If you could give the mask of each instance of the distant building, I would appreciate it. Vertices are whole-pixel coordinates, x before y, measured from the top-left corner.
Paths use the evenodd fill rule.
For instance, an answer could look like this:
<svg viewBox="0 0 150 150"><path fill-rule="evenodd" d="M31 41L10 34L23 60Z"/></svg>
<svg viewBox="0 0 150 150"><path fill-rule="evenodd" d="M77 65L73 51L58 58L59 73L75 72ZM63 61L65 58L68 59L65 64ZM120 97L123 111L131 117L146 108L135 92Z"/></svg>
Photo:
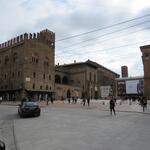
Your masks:
<svg viewBox="0 0 150 150"><path fill-rule="evenodd" d="M144 95L150 98L150 45L145 45L147 46L142 46L140 47L142 54L142 58L144 69Z"/></svg>
<svg viewBox="0 0 150 150"><path fill-rule="evenodd" d="M122 77L128 77L128 67L126 66L121 66L121 71Z"/></svg>
<svg viewBox="0 0 150 150"><path fill-rule="evenodd" d="M114 93L111 94L115 94L115 79L119 77L120 76L116 73L104 67L97 63L90 60L89 60L85 62L75 62L71 64L61 65L56 65L55 70L55 92L56 99L60 99L62 97L64 98L76 96L80 97L93 98L101 98L101 87L108 86L112 88Z"/></svg>
<svg viewBox="0 0 150 150"><path fill-rule="evenodd" d="M26 33L8 41L4 43L0 44L0 95L3 96L3 99L12 100L13 98L20 99L24 97L28 97L36 99L45 99L49 96L54 92L54 76L55 72L54 65L55 41L55 34L52 32L46 29L36 34L28 34Z"/></svg>
<svg viewBox="0 0 150 150"><path fill-rule="evenodd" d="M122 97L134 97L143 96L144 85L144 81L142 76L138 77L131 77L117 78L116 81L116 90L117 96Z"/></svg>

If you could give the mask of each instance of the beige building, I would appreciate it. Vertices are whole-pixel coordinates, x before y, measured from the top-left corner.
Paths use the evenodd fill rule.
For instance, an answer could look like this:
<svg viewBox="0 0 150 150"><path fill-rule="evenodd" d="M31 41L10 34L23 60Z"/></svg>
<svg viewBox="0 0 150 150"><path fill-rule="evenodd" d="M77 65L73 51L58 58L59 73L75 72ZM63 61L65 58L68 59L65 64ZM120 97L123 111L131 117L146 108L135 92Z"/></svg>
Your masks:
<svg viewBox="0 0 150 150"><path fill-rule="evenodd" d="M44 99L46 98L54 92L54 74L55 70L54 68L55 38L55 34L52 32L46 29L47 30L44 30L39 33L28 34L26 33L8 41L4 43L0 44L0 94L3 98L4 99L11 100L15 98L20 99L26 96L31 98L38 99Z"/></svg>
<svg viewBox="0 0 150 150"><path fill-rule="evenodd" d="M113 94L115 95L115 79L120 76L119 75L112 71L106 68L95 62L88 60L85 62L75 62L71 64L60 65L56 65L55 70L55 93L56 91L55 95L56 99L71 97L75 96L79 97L94 98L100 98L101 96L100 86L110 86L112 87L114 92Z"/></svg>

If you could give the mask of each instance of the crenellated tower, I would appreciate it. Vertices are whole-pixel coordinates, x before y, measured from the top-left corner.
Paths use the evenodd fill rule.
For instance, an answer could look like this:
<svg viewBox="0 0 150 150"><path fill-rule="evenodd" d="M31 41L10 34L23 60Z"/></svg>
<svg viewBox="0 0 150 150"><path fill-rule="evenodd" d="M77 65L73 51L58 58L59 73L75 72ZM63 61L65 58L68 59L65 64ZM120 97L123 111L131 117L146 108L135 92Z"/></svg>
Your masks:
<svg viewBox="0 0 150 150"><path fill-rule="evenodd" d="M25 96L30 97L37 99L47 99L47 97L51 95L54 91L54 73L55 75L54 65L55 59L54 61L55 55L55 33L52 32L47 29L46 29L44 30L43 30L38 33L25 33L20 35L1 44L0 45L0 97L1 95L5 98L3 99L8 99L10 100L14 98L12 97L19 97L16 99L20 99Z"/></svg>

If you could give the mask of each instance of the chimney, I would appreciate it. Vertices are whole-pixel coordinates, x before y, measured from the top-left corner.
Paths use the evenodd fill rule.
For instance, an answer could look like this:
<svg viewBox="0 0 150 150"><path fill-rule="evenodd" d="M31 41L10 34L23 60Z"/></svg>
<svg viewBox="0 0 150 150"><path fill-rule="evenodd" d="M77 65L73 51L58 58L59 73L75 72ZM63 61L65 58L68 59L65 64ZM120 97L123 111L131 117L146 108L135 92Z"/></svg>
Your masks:
<svg viewBox="0 0 150 150"><path fill-rule="evenodd" d="M76 60L74 60L74 63L76 63Z"/></svg>

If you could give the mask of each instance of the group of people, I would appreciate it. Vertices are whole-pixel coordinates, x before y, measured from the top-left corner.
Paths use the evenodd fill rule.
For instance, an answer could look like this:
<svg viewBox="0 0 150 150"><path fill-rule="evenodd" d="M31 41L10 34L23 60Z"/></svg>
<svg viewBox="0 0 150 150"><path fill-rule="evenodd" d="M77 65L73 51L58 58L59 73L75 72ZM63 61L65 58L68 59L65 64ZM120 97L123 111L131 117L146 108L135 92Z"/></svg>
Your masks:
<svg viewBox="0 0 150 150"><path fill-rule="evenodd" d="M138 102L139 100L139 104L142 106L143 110L144 113L147 108L147 98L143 96L144 97L139 97ZM114 99L112 98L111 98L109 103L110 109L110 113L112 116L112 112L113 112L115 116L116 114L115 107L116 101L115 97ZM131 99L129 99L129 105L131 105Z"/></svg>
<svg viewBox="0 0 150 150"><path fill-rule="evenodd" d="M74 97L74 95L72 98L68 97L70 98L66 98L68 99L68 103L70 104L72 99L72 104L77 104L78 97Z"/></svg>

